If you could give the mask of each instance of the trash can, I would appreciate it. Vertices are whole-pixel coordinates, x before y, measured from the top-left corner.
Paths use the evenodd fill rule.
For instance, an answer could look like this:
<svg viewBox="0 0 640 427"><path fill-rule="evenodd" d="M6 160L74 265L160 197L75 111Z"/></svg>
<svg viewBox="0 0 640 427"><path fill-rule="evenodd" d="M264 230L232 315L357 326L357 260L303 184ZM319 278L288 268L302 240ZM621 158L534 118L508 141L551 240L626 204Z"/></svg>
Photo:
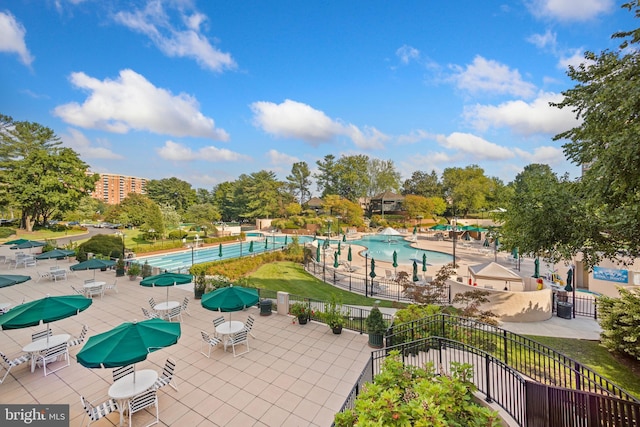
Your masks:
<svg viewBox="0 0 640 427"><path fill-rule="evenodd" d="M260 301L259 306L260 304L260 315L263 316L267 316L272 314L272 300L268 299L265 299Z"/></svg>
<svg viewBox="0 0 640 427"><path fill-rule="evenodd" d="M573 304L568 302L562 302L558 301L556 309L558 317L566 319L571 319L572 317L572 312Z"/></svg>

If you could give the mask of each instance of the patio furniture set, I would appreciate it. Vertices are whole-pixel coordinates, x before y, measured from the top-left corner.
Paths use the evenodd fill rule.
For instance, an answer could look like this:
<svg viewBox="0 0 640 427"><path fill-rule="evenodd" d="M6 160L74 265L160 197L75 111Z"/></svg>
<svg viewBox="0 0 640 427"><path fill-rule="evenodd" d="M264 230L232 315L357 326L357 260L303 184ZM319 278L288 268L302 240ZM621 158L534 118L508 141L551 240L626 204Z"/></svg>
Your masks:
<svg viewBox="0 0 640 427"><path fill-rule="evenodd" d="M157 304L154 298L149 298L150 311L143 307L142 310L143 314L147 319L158 318L170 321L177 318L182 322L182 313L190 314L188 310L189 298L185 297L182 303L175 301L168 301Z"/></svg>
<svg viewBox="0 0 640 427"><path fill-rule="evenodd" d="M232 347L234 357L250 352L248 337L250 335L255 338L252 332L255 319L252 315L249 315L245 324L240 321L227 321L221 316L213 319L214 328L214 333L210 334L201 330L202 343L201 341L201 353L209 358L211 357L211 349L221 343L223 344L224 351L226 351L228 346ZM236 345L245 345L245 350L240 353L236 353ZM208 351L206 354L203 349L204 346L208 346Z"/></svg>

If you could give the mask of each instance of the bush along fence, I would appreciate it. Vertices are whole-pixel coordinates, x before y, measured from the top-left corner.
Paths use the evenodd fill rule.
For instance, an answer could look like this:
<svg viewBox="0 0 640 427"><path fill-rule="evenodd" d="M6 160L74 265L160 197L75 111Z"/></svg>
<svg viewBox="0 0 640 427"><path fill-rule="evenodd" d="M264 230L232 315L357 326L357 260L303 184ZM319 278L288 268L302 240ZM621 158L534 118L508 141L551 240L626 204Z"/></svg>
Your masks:
<svg viewBox="0 0 640 427"><path fill-rule="evenodd" d="M493 326L454 316L439 314L421 320L394 326L386 333L387 346L382 350L374 351L359 379L346 400L343 409L352 408L356 397L363 385L380 372L381 362L392 350L398 350L402 356L403 363L418 366L431 362L446 372L451 362L466 363L475 366L473 382L488 402L494 402L505 410L518 426L608 426L637 427L640 420L640 402L634 396L573 360L537 342Z"/></svg>

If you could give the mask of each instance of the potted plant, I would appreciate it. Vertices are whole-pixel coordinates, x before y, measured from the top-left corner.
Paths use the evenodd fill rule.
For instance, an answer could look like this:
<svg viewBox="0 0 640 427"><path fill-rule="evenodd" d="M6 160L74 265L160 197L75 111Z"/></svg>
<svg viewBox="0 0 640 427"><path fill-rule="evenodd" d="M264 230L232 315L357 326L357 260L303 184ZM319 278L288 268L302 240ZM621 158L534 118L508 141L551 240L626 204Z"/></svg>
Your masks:
<svg viewBox="0 0 640 427"><path fill-rule="evenodd" d="M132 281L136 280L137 276L141 274L141 269L140 265L136 263L132 263L129 267L127 273L131 281Z"/></svg>
<svg viewBox="0 0 640 427"><path fill-rule="evenodd" d="M148 263L146 260L142 267L141 272L142 277L144 278L148 277L152 275L152 268Z"/></svg>
<svg viewBox="0 0 640 427"><path fill-rule="evenodd" d="M371 310L369 315L366 320L366 325L367 331L369 335L369 346L376 348L382 348L384 335L387 329L387 325L383 318L382 314L378 307L376 306Z"/></svg>
<svg viewBox="0 0 640 427"><path fill-rule="evenodd" d="M309 307L305 304L301 302L297 302L292 304L289 311L291 315L296 316L300 325L306 324L308 320L311 313Z"/></svg>
<svg viewBox="0 0 640 427"><path fill-rule="evenodd" d="M206 289L206 277L203 271L201 273L196 276L195 275L194 286L194 298L197 299L201 299Z"/></svg>
<svg viewBox="0 0 640 427"><path fill-rule="evenodd" d="M341 334L342 328L344 325L345 320L344 318L345 314L343 313L342 306L338 304L335 297L332 297L329 303L325 303L325 309L322 318L327 325L331 328L334 334Z"/></svg>
<svg viewBox="0 0 640 427"><path fill-rule="evenodd" d="M117 260L116 265L116 277L121 277L125 275L125 265L124 260L121 255Z"/></svg>

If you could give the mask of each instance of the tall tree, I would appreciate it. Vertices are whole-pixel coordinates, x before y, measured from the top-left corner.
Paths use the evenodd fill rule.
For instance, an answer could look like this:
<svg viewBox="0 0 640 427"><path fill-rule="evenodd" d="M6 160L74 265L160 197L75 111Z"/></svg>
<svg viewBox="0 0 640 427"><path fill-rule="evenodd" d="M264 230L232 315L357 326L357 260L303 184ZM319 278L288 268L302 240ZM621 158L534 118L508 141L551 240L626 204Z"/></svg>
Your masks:
<svg viewBox="0 0 640 427"><path fill-rule="evenodd" d="M403 184L402 193L404 195L412 194L425 197L443 197L442 185L439 180L438 176L434 170L430 174L420 171L414 171L409 179L405 180Z"/></svg>
<svg viewBox="0 0 640 427"><path fill-rule="evenodd" d="M244 207L241 190L237 190L240 183L240 179L233 182L228 181L218 184L213 190L213 204L221 216L220 218L224 221L229 221L240 218L240 216L244 210L243 205ZM235 197L237 193L239 197Z"/></svg>
<svg viewBox="0 0 640 427"><path fill-rule="evenodd" d="M4 205L16 205L21 211L21 227L30 231L35 223L44 223L55 214L75 209L79 204L81 199L92 192L98 175L86 175L87 166L72 149L60 147L60 140L52 130L36 123L26 122L15 122L8 116L0 115L0 192L0 199Z"/></svg>
<svg viewBox="0 0 640 427"><path fill-rule="evenodd" d="M358 202L359 198L367 196L367 190L370 184L369 167L369 157L365 155L354 155L350 156L342 156L338 161L336 166L337 178L338 176L336 192L331 194L336 194L355 203Z"/></svg>
<svg viewBox="0 0 640 427"><path fill-rule="evenodd" d="M174 177L157 180L148 180L146 187L146 193L149 198L159 205L167 204L172 206L177 212L181 213L185 212L188 207L196 202L197 197L196 192L188 182L179 179Z"/></svg>
<svg viewBox="0 0 640 427"><path fill-rule="evenodd" d="M384 161L379 159L370 159L368 163L368 182L367 197L370 198L387 191L398 192L400 191L400 173L396 170L394 162L391 160Z"/></svg>
<svg viewBox="0 0 640 427"><path fill-rule="evenodd" d="M574 87L563 92L563 101L551 105L561 108L570 108L575 114L579 125L555 136L555 140L570 139L563 147L567 158L585 169L580 184L580 193L584 196L591 223L597 225L581 231L582 248L592 264L602 257L615 258L618 250L624 248L633 257L640 257L640 216L637 211L640 204L640 146L637 139L640 133L640 28L616 33L612 37L622 40L617 50L606 50L598 54L591 52L585 52L585 62L577 66L569 66L568 75L577 83ZM634 13L636 17L640 17L640 0L624 3L623 7Z"/></svg>
<svg viewBox="0 0 640 427"><path fill-rule="evenodd" d="M477 165L470 165L463 169L458 167L450 168L446 168L443 172L443 186L445 198L451 205L452 210L451 214L456 215L461 214L465 215L471 211L477 211L485 205L485 200L490 188L490 181L484 174L484 170Z"/></svg>
<svg viewBox="0 0 640 427"><path fill-rule="evenodd" d="M304 162L297 162L293 164L291 174L286 177L288 183L294 196L298 196L299 204L302 205L309 200L311 194L309 189L311 184L310 178L311 174L307 163L303 161Z"/></svg>
<svg viewBox="0 0 640 427"><path fill-rule="evenodd" d="M338 174L335 156L331 154L325 156L323 160L319 160L316 162L319 172L314 175L317 185L318 190L321 191L321 197L331 194L338 194Z"/></svg>

